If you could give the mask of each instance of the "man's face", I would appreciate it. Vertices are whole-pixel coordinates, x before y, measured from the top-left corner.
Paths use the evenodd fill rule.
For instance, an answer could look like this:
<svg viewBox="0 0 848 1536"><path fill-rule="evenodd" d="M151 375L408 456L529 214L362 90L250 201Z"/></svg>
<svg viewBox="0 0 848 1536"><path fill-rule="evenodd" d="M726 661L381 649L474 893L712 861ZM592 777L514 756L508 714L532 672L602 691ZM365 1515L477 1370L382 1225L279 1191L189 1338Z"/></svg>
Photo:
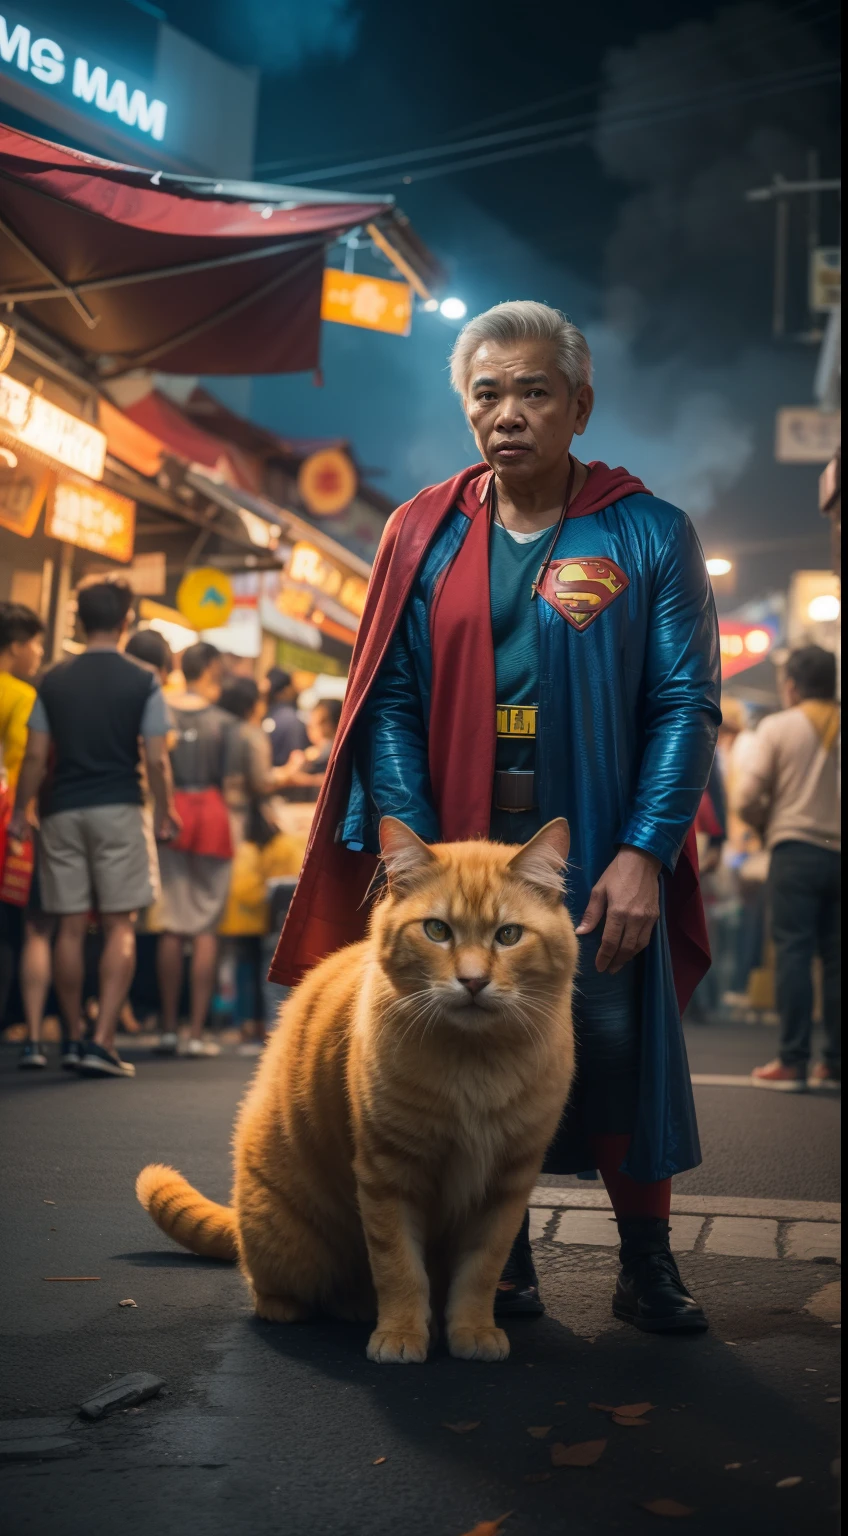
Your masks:
<svg viewBox="0 0 848 1536"><path fill-rule="evenodd" d="M216 702L220 697L223 685L223 663L219 658L212 662L203 675L203 695L212 702Z"/></svg>
<svg viewBox="0 0 848 1536"><path fill-rule="evenodd" d="M26 640L14 642L10 648L12 660L10 670L14 676L22 680L28 679L34 676L40 668L43 659L44 649L42 636L38 634Z"/></svg>
<svg viewBox="0 0 848 1536"><path fill-rule="evenodd" d="M507 486L531 484L565 463L573 436L584 433L594 401L592 388L586 384L571 396L565 379L556 366L556 350L551 342L529 340L518 343L483 343L474 354L469 372L465 409L481 454Z"/></svg>

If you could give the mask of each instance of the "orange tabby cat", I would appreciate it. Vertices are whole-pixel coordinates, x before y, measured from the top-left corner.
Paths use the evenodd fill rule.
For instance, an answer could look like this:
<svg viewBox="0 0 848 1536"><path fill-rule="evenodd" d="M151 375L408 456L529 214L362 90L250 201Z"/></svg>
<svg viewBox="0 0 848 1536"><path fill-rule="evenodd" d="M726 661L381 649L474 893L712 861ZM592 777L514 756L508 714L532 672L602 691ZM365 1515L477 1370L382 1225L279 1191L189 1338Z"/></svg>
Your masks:
<svg viewBox="0 0 848 1536"><path fill-rule="evenodd" d="M335 953L309 973L290 998L239 1113L234 1136L235 1179L232 1209L209 1202L172 1169L153 1164L137 1180L137 1196L163 1231L197 1254L240 1260L260 1317L289 1323L319 1312L351 1318L378 1318L366 1352L376 1362L424 1361L437 1308L444 1311L448 1346L455 1357L504 1360L510 1348L492 1313L496 1287L571 1084L573 1065L571 998L578 946L561 894L569 831L565 820L553 821L520 849L480 841L428 847L399 821L386 817L379 830L389 887L374 909L367 939Z"/></svg>

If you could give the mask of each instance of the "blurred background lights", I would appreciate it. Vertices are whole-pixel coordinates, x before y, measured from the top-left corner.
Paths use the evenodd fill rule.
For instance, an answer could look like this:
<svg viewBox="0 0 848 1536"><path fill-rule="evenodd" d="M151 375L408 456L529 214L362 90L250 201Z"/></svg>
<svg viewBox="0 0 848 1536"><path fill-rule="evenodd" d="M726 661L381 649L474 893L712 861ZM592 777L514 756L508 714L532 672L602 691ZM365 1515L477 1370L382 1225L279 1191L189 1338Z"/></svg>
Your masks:
<svg viewBox="0 0 848 1536"><path fill-rule="evenodd" d="M454 297L448 297L440 304L440 311L443 317L449 320L454 320L458 321L463 319L467 312L467 306L461 299Z"/></svg>
<svg viewBox="0 0 848 1536"><path fill-rule="evenodd" d="M426 312L431 313L439 311L439 301L433 297L424 302L423 307Z"/></svg>
<svg viewBox="0 0 848 1536"><path fill-rule="evenodd" d="M719 577L729 574L732 569L732 562L725 558L711 558L706 561L706 567L708 574L712 577Z"/></svg>
<svg viewBox="0 0 848 1536"><path fill-rule="evenodd" d="M834 622L840 617L841 607L839 598L832 594L819 594L811 600L808 607L808 617L814 622Z"/></svg>
<svg viewBox="0 0 848 1536"><path fill-rule="evenodd" d="M768 631L761 629L752 629L745 635L744 644L749 653L757 655L764 654L771 648L772 638Z"/></svg>

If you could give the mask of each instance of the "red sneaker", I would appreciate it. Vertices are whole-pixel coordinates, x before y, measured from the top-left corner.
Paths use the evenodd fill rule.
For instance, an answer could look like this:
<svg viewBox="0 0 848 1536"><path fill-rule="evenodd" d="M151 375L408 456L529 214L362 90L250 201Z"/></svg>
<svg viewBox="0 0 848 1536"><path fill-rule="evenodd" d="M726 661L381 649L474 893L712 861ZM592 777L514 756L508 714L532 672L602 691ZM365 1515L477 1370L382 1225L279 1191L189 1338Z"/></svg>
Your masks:
<svg viewBox="0 0 848 1536"><path fill-rule="evenodd" d="M841 1074L835 1069L825 1063L818 1063L812 1069L809 1076L809 1086L815 1089L835 1091L841 1091Z"/></svg>
<svg viewBox="0 0 848 1536"><path fill-rule="evenodd" d="M799 1065L786 1066L778 1058L766 1065L753 1070L751 1074L752 1086L790 1093L801 1093L807 1090L807 1078L805 1068Z"/></svg>

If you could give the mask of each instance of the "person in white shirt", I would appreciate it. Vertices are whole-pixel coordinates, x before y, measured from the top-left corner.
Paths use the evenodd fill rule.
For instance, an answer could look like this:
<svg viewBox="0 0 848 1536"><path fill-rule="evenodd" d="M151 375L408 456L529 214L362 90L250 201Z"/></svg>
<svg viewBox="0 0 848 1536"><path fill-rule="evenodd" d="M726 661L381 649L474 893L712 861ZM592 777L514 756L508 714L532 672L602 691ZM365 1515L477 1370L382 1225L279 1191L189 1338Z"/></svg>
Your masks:
<svg viewBox="0 0 848 1536"><path fill-rule="evenodd" d="M810 1087L838 1089L841 1083L841 1016L840 929L841 869L839 739L840 710L836 697L836 660L834 654L814 645L790 653L782 687L784 710L761 721L734 795L739 816L763 835L771 860L769 880L772 930L776 956L776 992L780 1023L780 1056L751 1074L755 1086L799 1093ZM813 1024L813 960L818 955L822 961L824 1046L823 1061L809 1070Z"/></svg>

